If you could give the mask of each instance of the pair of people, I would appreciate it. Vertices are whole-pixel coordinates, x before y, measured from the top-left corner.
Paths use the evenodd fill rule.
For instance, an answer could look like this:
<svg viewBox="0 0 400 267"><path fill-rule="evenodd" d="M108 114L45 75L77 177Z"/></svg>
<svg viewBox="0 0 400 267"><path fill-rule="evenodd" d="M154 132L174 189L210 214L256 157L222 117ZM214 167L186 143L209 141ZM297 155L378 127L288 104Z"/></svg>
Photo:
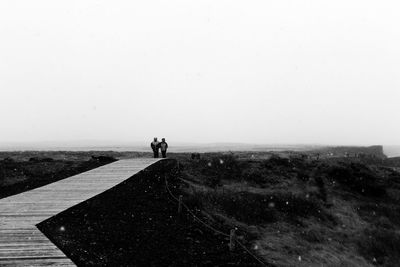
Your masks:
<svg viewBox="0 0 400 267"><path fill-rule="evenodd" d="M154 157L154 158L158 158L159 156L159 151L161 148L162 157L165 158L166 158L167 148L168 150L168 145L165 140L165 138L162 138L162 140L160 143L157 139L157 137L155 137L153 141L152 143L151 141L151 147L153 151Z"/></svg>

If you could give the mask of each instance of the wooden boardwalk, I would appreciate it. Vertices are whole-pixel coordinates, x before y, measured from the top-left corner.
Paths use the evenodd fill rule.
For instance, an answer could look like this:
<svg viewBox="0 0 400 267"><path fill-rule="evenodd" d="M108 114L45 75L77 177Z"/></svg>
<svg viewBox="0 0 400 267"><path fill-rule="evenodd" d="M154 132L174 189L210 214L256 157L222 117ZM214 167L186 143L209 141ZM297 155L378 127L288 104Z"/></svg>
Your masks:
<svg viewBox="0 0 400 267"><path fill-rule="evenodd" d="M9 197L0 200L0 266L75 266L73 262L37 229L35 225L73 206L99 194L120 183L159 160L157 159L150 159L139 158L121 160L53 183L33 190Z"/></svg>

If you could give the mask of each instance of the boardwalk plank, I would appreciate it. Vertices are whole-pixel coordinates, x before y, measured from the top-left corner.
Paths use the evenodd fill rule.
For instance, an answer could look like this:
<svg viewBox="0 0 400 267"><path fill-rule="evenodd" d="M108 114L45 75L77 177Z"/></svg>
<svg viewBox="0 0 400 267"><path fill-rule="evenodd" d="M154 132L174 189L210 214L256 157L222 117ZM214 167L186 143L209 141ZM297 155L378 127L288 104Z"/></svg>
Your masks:
<svg viewBox="0 0 400 267"><path fill-rule="evenodd" d="M81 174L75 175L60 181L26 192L9 197L0 200L0 266L76 266L60 250L37 229L35 225L69 208L101 193L111 188L129 178L157 161L157 159L129 159L118 161Z"/></svg>

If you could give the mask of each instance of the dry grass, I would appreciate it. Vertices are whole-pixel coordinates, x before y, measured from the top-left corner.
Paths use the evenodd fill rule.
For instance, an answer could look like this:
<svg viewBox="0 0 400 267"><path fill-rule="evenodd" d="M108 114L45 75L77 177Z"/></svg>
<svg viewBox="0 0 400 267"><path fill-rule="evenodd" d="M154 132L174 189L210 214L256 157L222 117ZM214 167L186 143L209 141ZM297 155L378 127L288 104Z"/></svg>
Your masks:
<svg viewBox="0 0 400 267"><path fill-rule="evenodd" d="M399 242L397 234L400 229L400 206L395 202L396 192L400 189L398 173L385 170L378 166L335 160L312 161L301 157L281 158L275 156L261 160L237 158L230 154L228 162L234 167L220 165L213 169L214 164L220 162L221 156L212 155L212 159L205 157L196 162L184 161L181 177L190 181L186 190L195 206L207 212L215 222L236 226L249 234L251 247L267 261L278 266L370 266L374 265L389 266L399 260L398 250ZM211 184L206 181L211 173L215 182ZM208 162L214 162L209 167Z"/></svg>

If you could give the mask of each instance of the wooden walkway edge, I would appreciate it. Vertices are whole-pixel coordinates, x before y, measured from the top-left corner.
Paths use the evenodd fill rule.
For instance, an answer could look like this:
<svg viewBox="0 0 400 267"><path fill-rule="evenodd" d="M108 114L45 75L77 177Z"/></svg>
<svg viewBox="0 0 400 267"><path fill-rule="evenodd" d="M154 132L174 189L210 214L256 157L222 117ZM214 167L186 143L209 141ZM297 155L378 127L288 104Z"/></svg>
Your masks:
<svg viewBox="0 0 400 267"><path fill-rule="evenodd" d="M0 199L0 266L75 266L75 264L45 236L38 229L35 225L61 212L109 189L129 178L135 174L158 161L160 159L136 158L134 159L124 159L59 181L36 189L2 199Z"/></svg>

